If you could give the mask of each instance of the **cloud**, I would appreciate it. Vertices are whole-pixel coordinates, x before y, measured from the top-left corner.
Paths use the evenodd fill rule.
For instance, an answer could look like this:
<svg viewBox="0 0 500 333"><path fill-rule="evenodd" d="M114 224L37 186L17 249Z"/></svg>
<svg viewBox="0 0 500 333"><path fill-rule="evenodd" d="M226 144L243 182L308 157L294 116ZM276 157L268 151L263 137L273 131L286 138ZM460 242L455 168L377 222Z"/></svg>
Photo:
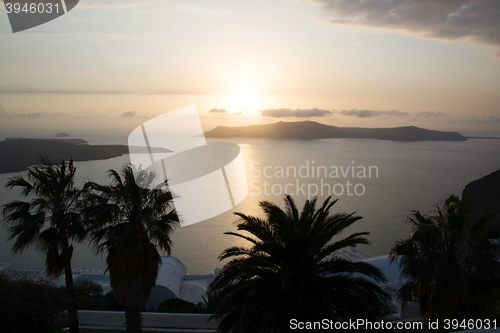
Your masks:
<svg viewBox="0 0 500 333"><path fill-rule="evenodd" d="M208 111L210 113L216 113L221 114L225 113L224 114L228 112L224 109L220 109L214 108Z"/></svg>
<svg viewBox="0 0 500 333"><path fill-rule="evenodd" d="M175 6L176 9L184 11L193 11L197 12L204 11L208 11L210 10L209 7L202 6L201 4L190 3L184 2L179 2L179 4Z"/></svg>
<svg viewBox="0 0 500 333"><path fill-rule="evenodd" d="M10 118L10 114L7 112L3 106L4 105L0 105L0 119L5 118Z"/></svg>
<svg viewBox="0 0 500 333"><path fill-rule="evenodd" d="M137 113L137 111L127 111L129 112L125 112L121 114L121 117L135 117Z"/></svg>
<svg viewBox="0 0 500 333"><path fill-rule="evenodd" d="M390 29L407 31L428 38L455 40L462 38L469 38L476 43L488 45L498 48L496 56L500 56L500 0L464 0L460 1L444 0L314 0L315 3L322 5L324 12L321 16L331 24L361 26L375 28Z"/></svg>
<svg viewBox="0 0 500 333"><path fill-rule="evenodd" d="M17 32L17 34L24 35L38 35L51 34L58 33L55 31L39 31L23 30L25 31L21 31ZM4 30L6 31L0 31L0 36L5 35L12 35L12 31ZM0 8L2 8L1 5ZM2 3L3 5L3 2Z"/></svg>
<svg viewBox="0 0 500 333"><path fill-rule="evenodd" d="M76 119L81 119L88 118L91 116L87 115L84 115L72 114L56 112L30 112L26 113L5 113L4 119L5 118L9 118L13 116L13 117L18 118L29 118L34 119L47 118L68 117ZM0 118L2 118L1 113L1 109L0 112Z"/></svg>
<svg viewBox="0 0 500 333"><path fill-rule="evenodd" d="M406 116L411 115L407 112L402 112L394 110L385 111L371 110L362 110L352 109L350 110L343 110L339 112L340 114L348 116L354 116L360 118L380 117L381 116Z"/></svg>
<svg viewBox="0 0 500 333"><path fill-rule="evenodd" d="M228 116L236 116L243 115L243 112L239 111L240 112L229 112L225 109L212 108L212 109L207 112L212 115L210 115L210 117L214 117L222 119Z"/></svg>
<svg viewBox="0 0 500 333"><path fill-rule="evenodd" d="M92 1L86 0L79 2L78 8L94 8L98 7L111 8L133 8L140 7L148 5L147 4L143 2L128 2L130 3L122 2L118 2L106 0L102 1ZM151 1L151 4L153 4L153 1Z"/></svg>
<svg viewBox="0 0 500 333"><path fill-rule="evenodd" d="M316 108L310 109L297 109L293 110L289 108L281 108L279 109L268 109L260 111L262 116L267 117L281 118L284 117L296 117L300 118L313 117L330 117L333 113L332 111L321 109Z"/></svg>
<svg viewBox="0 0 500 333"><path fill-rule="evenodd" d="M417 112L416 116L431 117L437 117L448 116L449 114L450 113L437 112L427 111Z"/></svg>
<svg viewBox="0 0 500 333"><path fill-rule="evenodd" d="M11 113L6 111L4 107L0 104L0 119L7 118L14 118L29 119L52 118L57 118L59 117L77 119L87 119L93 117L107 117L107 114L92 115L84 114L76 114L56 112L23 112ZM126 112L121 116L127 117L123 115L131 112ZM130 114L129 117L134 116ZM130 111L134 113L136 111Z"/></svg>
<svg viewBox="0 0 500 333"><path fill-rule="evenodd" d="M492 116L478 116L474 115L470 117L469 116L468 121L475 123L500 123L500 117L494 115Z"/></svg>
<svg viewBox="0 0 500 333"><path fill-rule="evenodd" d="M205 94L204 92L192 90L160 90L138 91L124 91L102 90L55 90L33 89L0 89L0 94L49 94L72 95L198 95Z"/></svg>
<svg viewBox="0 0 500 333"><path fill-rule="evenodd" d="M46 114L42 112L38 112L36 113L14 113L14 116L20 118L32 118L36 119L41 118L46 116L48 114ZM54 114L53 116L55 116Z"/></svg>

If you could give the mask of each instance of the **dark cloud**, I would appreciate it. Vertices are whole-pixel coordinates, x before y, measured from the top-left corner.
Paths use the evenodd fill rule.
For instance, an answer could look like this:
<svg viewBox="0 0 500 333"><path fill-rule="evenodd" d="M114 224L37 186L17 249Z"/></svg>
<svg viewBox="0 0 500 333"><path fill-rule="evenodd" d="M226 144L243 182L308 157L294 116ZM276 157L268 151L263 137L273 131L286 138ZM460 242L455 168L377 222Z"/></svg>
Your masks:
<svg viewBox="0 0 500 333"><path fill-rule="evenodd" d="M492 116L478 116L474 115L470 117L467 119L471 122L476 123L500 123L500 117L494 115Z"/></svg>
<svg viewBox="0 0 500 333"><path fill-rule="evenodd" d="M447 116L450 114L448 113L439 112L425 111L421 111L423 112L419 112L415 115L419 116L428 117L438 117Z"/></svg>
<svg viewBox="0 0 500 333"><path fill-rule="evenodd" d="M137 111L127 111L129 112L125 112L120 115L123 117L135 117L137 113Z"/></svg>
<svg viewBox="0 0 500 333"><path fill-rule="evenodd" d="M464 0L460 1L446 0L320 0L313 0L318 4L322 5L325 12L322 17L332 24L349 25L388 29L403 30L418 34L424 37L451 40L462 38L469 38L478 43L497 47L497 55L500 56L500 0Z"/></svg>
<svg viewBox="0 0 500 333"><path fill-rule="evenodd" d="M219 113L219 114L223 113L227 113L228 112L224 109L220 109L214 108L210 110L207 112L212 113Z"/></svg>
<svg viewBox="0 0 500 333"><path fill-rule="evenodd" d="M407 116L410 114L407 112L402 112L394 110L385 111L371 110L361 110L353 109L351 110L343 110L339 112L340 114L348 116L354 116L360 118L380 117L381 116Z"/></svg>
<svg viewBox="0 0 500 333"><path fill-rule="evenodd" d="M297 109L293 110L288 108L282 108L278 109L269 109L260 111L263 117L273 117L277 118L288 117L296 117L300 118L313 117L327 117L331 116L334 112L327 110L314 108L312 109Z"/></svg>

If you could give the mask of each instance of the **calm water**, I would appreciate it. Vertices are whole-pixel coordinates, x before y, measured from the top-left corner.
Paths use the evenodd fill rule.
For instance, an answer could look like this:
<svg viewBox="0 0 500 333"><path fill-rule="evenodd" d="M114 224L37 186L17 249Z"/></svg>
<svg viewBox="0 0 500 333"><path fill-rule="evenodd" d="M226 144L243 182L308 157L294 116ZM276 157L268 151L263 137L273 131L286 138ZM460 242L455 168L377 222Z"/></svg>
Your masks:
<svg viewBox="0 0 500 333"><path fill-rule="evenodd" d="M237 139L232 141L240 145L243 152L249 184L249 196L233 210L253 215L262 215L258 203L263 200L273 201L283 206L283 191L299 192L294 198L300 207L307 198L308 193L313 194L317 191L321 203L328 195L328 191L340 199L331 212L354 212L363 217L347 233L369 231L372 245L359 248L372 255L387 254L393 242L407 236L409 229L405 222L406 216L414 209L429 213L435 204L453 193L460 195L466 184L482 177L500 168L500 140L473 139L465 142L422 142L410 143L370 140L332 139L309 141L252 139ZM235 215L230 211L198 224L176 229L173 235L174 246L172 254L185 262L189 274L213 272L214 268L222 266L217 258L223 249L237 244L246 245L233 236L223 235L225 231L235 231ZM12 241L7 241L6 228L0 228L0 262L12 262L17 269L43 269L44 257L30 249L19 255L11 255ZM107 183L106 171L112 168L117 169L129 161L128 155L108 160L77 163L77 183L81 184L89 179L102 183ZM75 246L73 268L94 270L106 269L102 258L95 255L91 248L85 244ZM5 190L2 185L0 189L0 205L16 199L16 192ZM6 180L15 174L0 174L0 184L5 184Z"/></svg>

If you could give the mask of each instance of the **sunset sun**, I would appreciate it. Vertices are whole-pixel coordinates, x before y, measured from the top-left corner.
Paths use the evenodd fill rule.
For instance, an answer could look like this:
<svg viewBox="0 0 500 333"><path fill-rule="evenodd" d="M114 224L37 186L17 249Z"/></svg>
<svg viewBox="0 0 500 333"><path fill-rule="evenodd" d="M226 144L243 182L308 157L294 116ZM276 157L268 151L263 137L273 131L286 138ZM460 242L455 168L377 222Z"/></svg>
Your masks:
<svg viewBox="0 0 500 333"><path fill-rule="evenodd" d="M230 108L234 112L242 112L246 114L258 112L256 111L258 100L258 96L253 93L250 89L246 89L242 88L243 89L238 89L233 92L229 97Z"/></svg>

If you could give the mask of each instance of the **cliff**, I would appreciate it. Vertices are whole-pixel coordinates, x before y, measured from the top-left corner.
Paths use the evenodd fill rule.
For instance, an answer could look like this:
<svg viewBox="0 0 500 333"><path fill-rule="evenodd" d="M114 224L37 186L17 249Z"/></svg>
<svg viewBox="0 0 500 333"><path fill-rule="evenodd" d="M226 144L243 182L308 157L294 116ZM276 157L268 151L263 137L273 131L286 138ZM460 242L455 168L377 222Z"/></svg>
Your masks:
<svg viewBox="0 0 500 333"><path fill-rule="evenodd" d="M496 228L500 230L500 169L478 180L468 183L462 193L462 198L468 201L472 214L475 218L479 218L484 212L491 211L496 215L493 220Z"/></svg>

